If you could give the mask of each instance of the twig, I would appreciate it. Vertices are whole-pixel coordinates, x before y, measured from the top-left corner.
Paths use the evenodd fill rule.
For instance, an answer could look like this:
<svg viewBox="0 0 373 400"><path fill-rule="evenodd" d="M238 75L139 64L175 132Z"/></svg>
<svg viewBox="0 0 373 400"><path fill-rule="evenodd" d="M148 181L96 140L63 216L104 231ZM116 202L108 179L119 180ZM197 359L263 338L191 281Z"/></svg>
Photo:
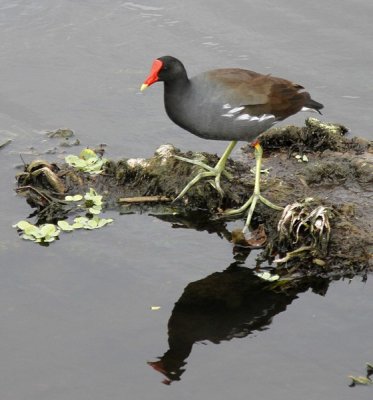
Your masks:
<svg viewBox="0 0 373 400"><path fill-rule="evenodd" d="M35 188L29 185L25 186L22 186L15 189L16 192L23 192L27 190L31 190L35 192L38 195L49 203L51 203L53 200L46 195L39 191Z"/></svg>
<svg viewBox="0 0 373 400"><path fill-rule="evenodd" d="M173 200L172 199L166 196L137 196L133 197L127 197L118 199L118 203L120 204L131 203L142 203L163 202L170 202Z"/></svg>

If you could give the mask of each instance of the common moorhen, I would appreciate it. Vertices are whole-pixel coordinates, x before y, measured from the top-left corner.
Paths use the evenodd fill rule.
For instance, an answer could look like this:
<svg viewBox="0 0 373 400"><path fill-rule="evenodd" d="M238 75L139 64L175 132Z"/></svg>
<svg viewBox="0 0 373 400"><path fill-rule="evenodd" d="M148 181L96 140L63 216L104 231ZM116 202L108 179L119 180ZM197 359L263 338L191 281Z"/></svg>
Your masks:
<svg viewBox="0 0 373 400"><path fill-rule="evenodd" d="M231 141L216 166L212 167L198 160L192 160L177 156L178 159L201 166L205 171L200 173L188 183L175 200L180 198L195 184L202 178L215 176L215 187L219 193L223 194L220 184L220 178L222 173L229 178L230 174L224 170L227 159L238 141L254 141L256 164L254 193L240 209L225 211L229 215L241 213L250 207L244 230L249 226L257 201L261 201L268 206L278 210L283 209L273 204L260 194L260 181L262 149L256 138L276 123L300 111L319 111L324 106L313 100L308 92L304 91L302 86L284 79L261 74L251 71L237 68L219 69L207 71L189 79L184 65L177 59L171 56L163 56L154 61L149 75L141 87L141 91L158 81L164 81L164 100L166 112L172 121L186 130L204 139Z"/></svg>

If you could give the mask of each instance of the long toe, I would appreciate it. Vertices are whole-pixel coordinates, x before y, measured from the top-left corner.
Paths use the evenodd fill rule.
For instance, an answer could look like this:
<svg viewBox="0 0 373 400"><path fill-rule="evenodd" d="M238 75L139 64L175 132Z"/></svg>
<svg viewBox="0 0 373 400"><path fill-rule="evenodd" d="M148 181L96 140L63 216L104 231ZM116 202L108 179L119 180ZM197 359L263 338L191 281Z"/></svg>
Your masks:
<svg viewBox="0 0 373 400"><path fill-rule="evenodd" d="M175 201L179 200L180 199L188 192L190 188L196 184L202 179L208 177L214 176L215 174L216 173L209 171L205 171L207 172L201 172L189 182L174 200Z"/></svg>

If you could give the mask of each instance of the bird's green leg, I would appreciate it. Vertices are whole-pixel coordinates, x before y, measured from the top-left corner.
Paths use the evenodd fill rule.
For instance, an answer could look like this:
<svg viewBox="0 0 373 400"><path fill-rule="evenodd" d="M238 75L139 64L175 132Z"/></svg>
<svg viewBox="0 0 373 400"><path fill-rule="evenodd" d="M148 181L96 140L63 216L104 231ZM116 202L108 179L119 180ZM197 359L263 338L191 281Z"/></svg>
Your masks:
<svg viewBox="0 0 373 400"><path fill-rule="evenodd" d="M268 200L260 194L260 182L261 166L263 150L260 144L257 141L254 146L255 152L256 165L255 170L255 178L254 191L252 195L246 203L238 209L224 211L224 215L228 216L240 214L244 212L248 207L249 209L248 214L245 225L243 229L243 233L247 230L250 224L252 216L256 206L257 202L260 201L267 206L276 210L281 211L283 208L274 204Z"/></svg>
<svg viewBox="0 0 373 400"><path fill-rule="evenodd" d="M214 168L206 164L199 160L195 160L177 156L174 157L180 160L197 165L206 170L206 171L198 173L198 175L189 182L175 199L174 201L178 200L184 196L190 188L194 185L200 180L207 177L215 177L213 185L220 194L223 195L223 191L220 184L220 179L222 174L229 179L233 177L224 169L226 162L234 148L237 142L238 141L231 141L227 148L218 162Z"/></svg>

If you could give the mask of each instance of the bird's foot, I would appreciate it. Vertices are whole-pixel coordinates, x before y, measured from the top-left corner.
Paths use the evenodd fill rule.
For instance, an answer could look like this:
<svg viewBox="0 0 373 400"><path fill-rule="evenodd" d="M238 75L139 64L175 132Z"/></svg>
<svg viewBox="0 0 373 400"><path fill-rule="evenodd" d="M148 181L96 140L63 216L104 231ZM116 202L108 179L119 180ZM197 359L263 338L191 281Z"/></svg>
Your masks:
<svg viewBox="0 0 373 400"><path fill-rule="evenodd" d="M260 192L254 193L244 205L237 209L226 210L224 213L224 216L229 216L238 215L243 213L249 208L248 214L246 220L246 222L242 231L246 232L251 222L252 216L254 212L257 202L259 201L271 208L280 211L284 208L273 203L260 194Z"/></svg>
<svg viewBox="0 0 373 400"><path fill-rule="evenodd" d="M224 193L221 187L220 182L221 175L223 175L229 179L232 179L232 175L225 170L224 171L224 166L219 165L219 162L214 168L208 165L199 160L191 159L186 158L178 156L173 156L182 161L190 163L198 166L205 170L198 173L184 188L174 200L176 201L183 197L188 191L188 190L202 179L209 177L214 177L214 179L208 181L218 192L222 197Z"/></svg>
<svg viewBox="0 0 373 400"><path fill-rule="evenodd" d="M224 193L221 187L220 182L221 175L223 175L230 180L234 177L231 174L225 170L225 165L228 158L231 153L237 142L235 141L231 141L220 159L214 168L206 164L200 160L190 159L183 157L174 155L176 156L173 156L179 160L193 164L199 166L206 171L199 172L196 177L189 182L175 199L174 201L178 200L184 196L190 188L202 179L208 177L214 177L214 179L208 181L218 192L222 197Z"/></svg>
<svg viewBox="0 0 373 400"><path fill-rule="evenodd" d="M179 160L193 164L199 166L207 171L211 172L215 172L217 169L218 165L214 167L212 167L205 163L200 160L196 159L191 159L183 157L176 155L173 156ZM222 174L228 179L230 180L234 177L227 171L222 169L221 174Z"/></svg>
<svg viewBox="0 0 373 400"><path fill-rule="evenodd" d="M263 151L261 146L257 140L251 145L254 147L255 151L256 164L255 169L255 176L254 193L244 205L237 209L230 210L226 210L224 213L225 216L229 216L242 214L244 212L249 208L249 209L245 225L244 224L243 232L246 232L251 222L252 216L256 206L257 202L260 201L267 206L271 208L279 211L283 210L283 208L274 204L260 194L260 184L261 164Z"/></svg>

